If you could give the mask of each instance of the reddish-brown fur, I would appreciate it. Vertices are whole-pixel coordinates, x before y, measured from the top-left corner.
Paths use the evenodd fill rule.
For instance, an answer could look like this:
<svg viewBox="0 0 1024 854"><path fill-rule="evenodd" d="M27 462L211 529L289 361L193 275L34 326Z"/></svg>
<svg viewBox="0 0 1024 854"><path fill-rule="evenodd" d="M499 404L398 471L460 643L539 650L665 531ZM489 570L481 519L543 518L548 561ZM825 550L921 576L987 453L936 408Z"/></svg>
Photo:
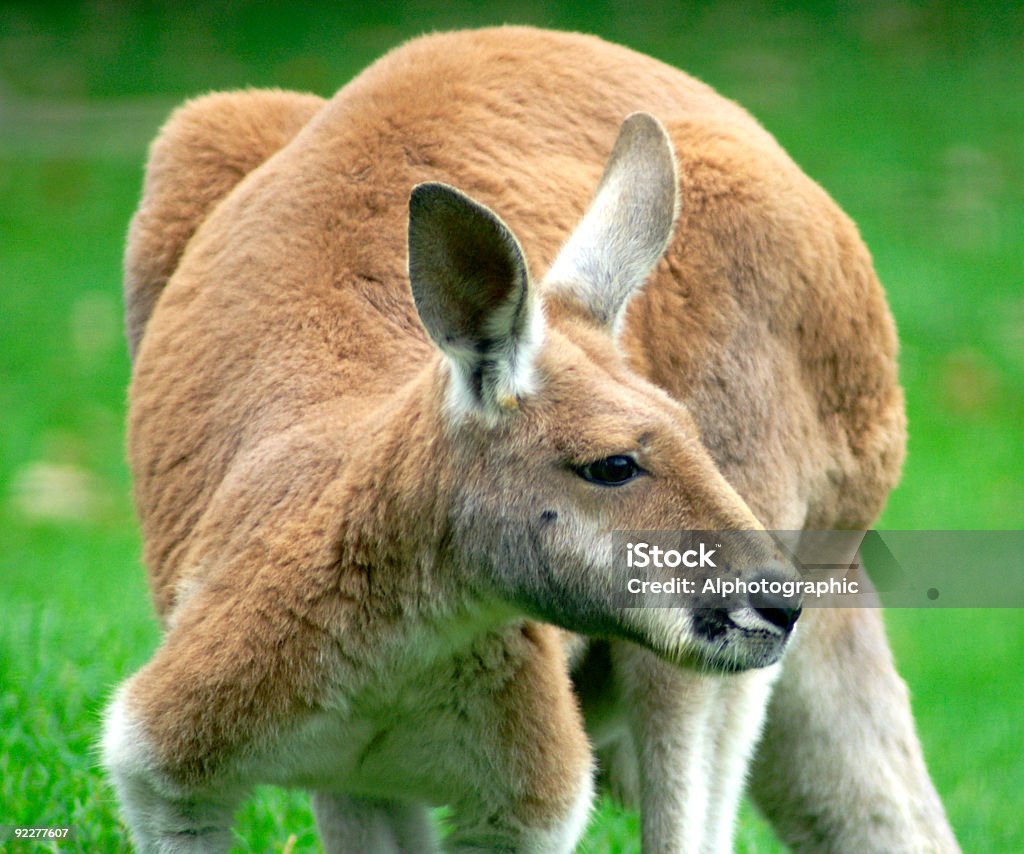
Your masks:
<svg viewBox="0 0 1024 854"><path fill-rule="evenodd" d="M539 280L585 209L623 117L640 109L657 116L670 132L680 167L682 211L670 249L628 311L622 341L630 369L684 404L707 453L683 464L696 511L771 528L858 528L870 526L899 475L905 435L894 326L857 229L746 112L692 78L653 60L587 36L505 28L415 40L378 61L328 101L290 93L254 91L206 96L178 110L154 145L127 253L126 295L129 341L136 354L131 391L129 452L153 595L169 633L155 657L131 682L130 695L169 776L200 786L215 778L225 757L260 751L284 722L321 708L334 689L366 678L353 662L389 637L403 638L407 614L430 612L430 596L451 596L446 578L418 578L420 548L444 535L442 496L454 490L442 461L455 453L437 416L443 391L432 368L438 357L416 315L405 270L408 191L422 180L452 184L497 211L520 240ZM525 764L549 766L521 809L544 818L588 756L557 629L533 623L511 629L501 643L534 650L514 659L533 676L501 679L513 738L521 740L539 714L558 732L559 758L543 755L546 733L522 742ZM929 786L875 614L820 611L786 668L847 668L864 650L883 675L850 672L851 691L862 681L892 713L897 740L909 746L908 786L941 840L945 823ZM766 808L792 842L824 848L855 837L835 804L800 785L846 763L841 733L818 735L817 751L787 769L784 757L801 734L773 713L766 747L777 759L758 771ZM552 296L547 302L550 375L567 363L621 385L623 413L629 410L630 374L570 302ZM587 431L570 439L587 452L615 452L616 416L575 398L551 404L549 420L574 411ZM815 702L813 680L784 677L779 690L787 706ZM401 386L423 386L421 396L389 404L388 395ZM399 543L389 537L395 517L418 535Z"/></svg>

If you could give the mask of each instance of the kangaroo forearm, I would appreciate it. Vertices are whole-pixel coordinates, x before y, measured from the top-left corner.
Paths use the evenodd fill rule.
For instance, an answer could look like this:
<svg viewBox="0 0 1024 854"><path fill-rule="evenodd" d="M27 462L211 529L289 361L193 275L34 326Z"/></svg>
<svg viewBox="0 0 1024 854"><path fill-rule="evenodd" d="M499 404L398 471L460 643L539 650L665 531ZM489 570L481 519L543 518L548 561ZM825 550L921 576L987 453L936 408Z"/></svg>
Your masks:
<svg viewBox="0 0 1024 854"><path fill-rule="evenodd" d="M822 609L809 614L800 638L788 655L771 704L764 738L755 762L751 786L754 799L789 845L798 851L873 852L925 851L946 852L959 850L926 769L913 724L907 690L895 670L878 611L866 609Z"/></svg>

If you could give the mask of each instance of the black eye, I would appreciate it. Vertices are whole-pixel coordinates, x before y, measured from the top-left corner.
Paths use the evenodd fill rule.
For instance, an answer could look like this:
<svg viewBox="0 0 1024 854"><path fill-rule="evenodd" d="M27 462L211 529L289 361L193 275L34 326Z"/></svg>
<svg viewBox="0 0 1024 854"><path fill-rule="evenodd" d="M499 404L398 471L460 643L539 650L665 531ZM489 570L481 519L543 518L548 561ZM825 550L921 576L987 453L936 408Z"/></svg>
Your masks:
<svg viewBox="0 0 1024 854"><path fill-rule="evenodd" d="M590 482L604 486L615 486L623 484L635 478L643 471L631 457L623 455L614 455L588 464L575 469L578 475Z"/></svg>

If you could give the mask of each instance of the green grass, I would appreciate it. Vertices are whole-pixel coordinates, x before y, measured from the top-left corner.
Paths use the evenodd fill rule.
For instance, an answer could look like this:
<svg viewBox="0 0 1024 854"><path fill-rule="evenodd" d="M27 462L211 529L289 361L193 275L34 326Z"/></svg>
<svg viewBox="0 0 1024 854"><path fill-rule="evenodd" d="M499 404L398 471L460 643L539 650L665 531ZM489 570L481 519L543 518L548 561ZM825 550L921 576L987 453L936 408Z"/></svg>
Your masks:
<svg viewBox="0 0 1024 854"><path fill-rule="evenodd" d="M146 660L159 638L145 589L122 454L124 398L128 367L120 335L119 280L123 235L138 192L145 146L167 109L189 93L252 84L303 88L327 94L386 48L422 30L511 21L596 31L691 71L750 108L857 221L873 251L901 330L912 439L905 476L882 521L887 528L1024 528L1024 250L1024 14L1008 3L967 11L957 6L788 4L783 12L757 4L699 6L604 1L559 8L534 0L477 7L423 0L355 10L235 4L231 13L215 2L190 10L146 4L0 4L0 637L0 823L72 825L78 837L63 850L125 849L114 802L94 763L98 716L112 686ZM1017 680L1024 669L1024 621L1019 610L891 612L887 621L900 668L909 683L930 768L964 848L975 852L1023 850L1024 731ZM296 851L317 849L305 796L262 788L238 813L238 850L280 850L294 833ZM588 836L584 852L638 851L637 818L606 803ZM781 851L752 809L744 807L738 845L740 851Z"/></svg>

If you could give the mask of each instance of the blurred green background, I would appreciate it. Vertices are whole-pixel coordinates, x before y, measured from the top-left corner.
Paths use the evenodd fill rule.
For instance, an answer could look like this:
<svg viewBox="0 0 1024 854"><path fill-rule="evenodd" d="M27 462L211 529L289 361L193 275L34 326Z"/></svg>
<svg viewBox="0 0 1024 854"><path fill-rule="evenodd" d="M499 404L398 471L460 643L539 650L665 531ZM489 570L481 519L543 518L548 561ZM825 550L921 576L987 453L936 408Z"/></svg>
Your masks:
<svg viewBox="0 0 1024 854"><path fill-rule="evenodd" d="M79 836L64 849L93 851L125 848L112 797L95 768L98 714L112 685L146 660L158 638L143 579L122 449L124 396L129 369L120 328L120 259L126 226L138 196L146 144L174 104L203 90L276 85L329 94L395 43L427 30L510 22L594 32L686 69L749 108L860 225L891 299L903 340L902 373L908 394L911 440L904 481L890 502L880 528L1024 528L1024 242L1024 8L1019 4L601 2L561 6L532 0L470 4L434 1L342 5L118 3L86 3L0 3L0 685L0 823L72 825ZM886 617L901 670L909 683L928 762L965 851L1024 851L1024 723L1019 679L1024 671L1024 618L1019 610L891 612ZM304 795L267 789L241 810L238 850L317 850ZM604 803L582 851L639 851L636 817ZM742 851L782 850L747 806L737 844Z"/></svg>

